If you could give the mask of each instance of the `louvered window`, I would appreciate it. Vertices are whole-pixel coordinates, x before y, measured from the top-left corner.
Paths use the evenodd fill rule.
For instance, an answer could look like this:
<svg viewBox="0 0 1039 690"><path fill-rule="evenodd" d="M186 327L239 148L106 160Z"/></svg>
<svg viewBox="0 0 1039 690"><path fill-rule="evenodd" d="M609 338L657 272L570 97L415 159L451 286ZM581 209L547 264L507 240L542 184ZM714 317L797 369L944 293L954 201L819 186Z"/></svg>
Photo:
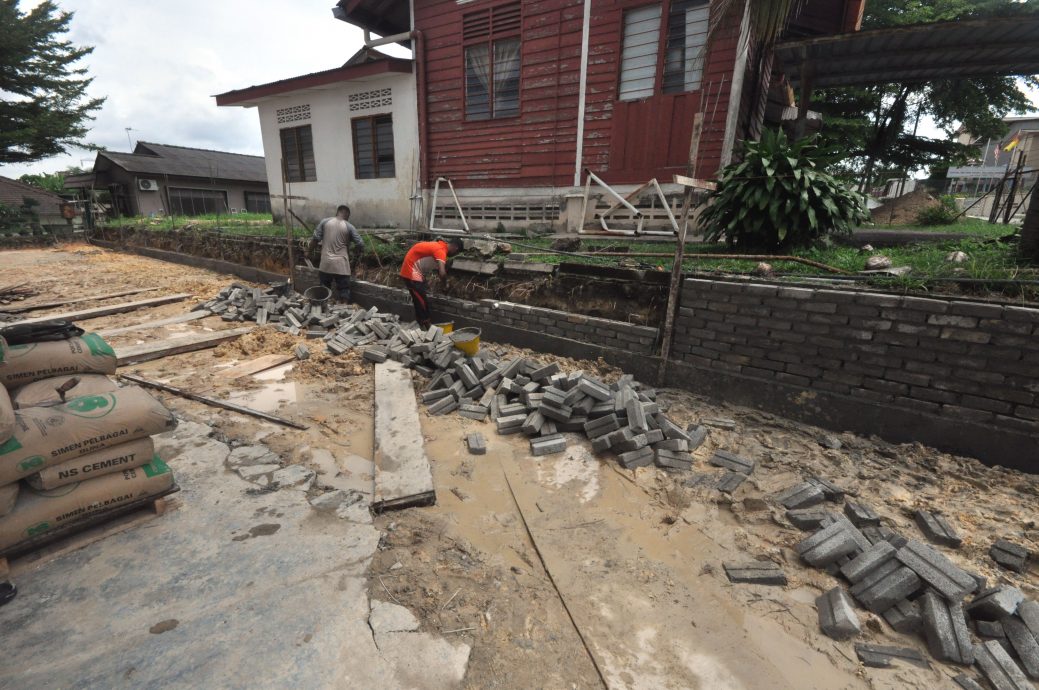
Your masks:
<svg viewBox="0 0 1039 690"><path fill-rule="evenodd" d="M520 88L520 63L521 49L519 36L521 27L521 3L515 2L463 15L463 33L465 76L465 113L468 120L483 120L519 115Z"/></svg>
<svg viewBox="0 0 1039 690"><path fill-rule="evenodd" d="M637 100L653 96L656 79L662 10L660 3L630 10L624 13L624 28L619 89L619 100Z"/></svg>
<svg viewBox="0 0 1039 690"><path fill-rule="evenodd" d="M281 129L280 135L286 180L290 182L316 181L316 167L313 146L312 134L310 124L305 126Z"/></svg>
<svg viewBox="0 0 1039 690"><path fill-rule="evenodd" d="M658 86L665 93L680 93L700 90L702 83L709 24L710 8L709 0L672 0L628 10L624 13L622 50L618 90L618 100L630 101L648 98L658 92ZM664 53L661 61L660 54L662 41Z"/></svg>
<svg viewBox="0 0 1039 690"><path fill-rule="evenodd" d="M706 0L689 0L681 2L672 2L668 19L668 28L663 81L663 92L668 93L697 91L701 85L703 73L704 56L708 32L710 7Z"/></svg>
<svg viewBox="0 0 1039 690"><path fill-rule="evenodd" d="M371 117L353 119L352 123L355 163L355 179L391 178L395 176L394 149L392 121L392 115L380 115Z"/></svg>

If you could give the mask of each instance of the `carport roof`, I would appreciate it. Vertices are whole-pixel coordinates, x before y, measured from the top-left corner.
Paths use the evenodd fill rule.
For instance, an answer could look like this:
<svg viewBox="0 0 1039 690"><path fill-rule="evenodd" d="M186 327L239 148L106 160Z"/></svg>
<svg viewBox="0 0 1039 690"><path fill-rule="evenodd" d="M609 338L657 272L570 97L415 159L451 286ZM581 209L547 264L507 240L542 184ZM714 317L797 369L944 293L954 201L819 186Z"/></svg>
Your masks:
<svg viewBox="0 0 1039 690"><path fill-rule="evenodd" d="M922 82L940 79L1039 74L1039 13L1016 16L925 24L869 30L818 38L782 42L776 46L776 57L788 79L799 84L807 70L812 87L820 88L906 82Z"/></svg>

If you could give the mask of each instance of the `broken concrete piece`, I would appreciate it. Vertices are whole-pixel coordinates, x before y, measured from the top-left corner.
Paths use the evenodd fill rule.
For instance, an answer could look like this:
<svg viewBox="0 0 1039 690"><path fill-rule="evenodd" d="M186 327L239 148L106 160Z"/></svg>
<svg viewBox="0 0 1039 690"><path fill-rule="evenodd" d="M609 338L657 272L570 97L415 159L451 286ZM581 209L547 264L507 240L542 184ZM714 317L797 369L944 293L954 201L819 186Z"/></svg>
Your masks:
<svg viewBox="0 0 1039 690"><path fill-rule="evenodd" d="M845 591L840 587L835 587L816 599L816 604L818 611L820 627L823 633L834 639L844 640L861 633L861 626L851 601Z"/></svg>
<svg viewBox="0 0 1039 690"><path fill-rule="evenodd" d="M915 633L922 626L922 618L919 605L915 602L905 599L900 601L895 605L888 609L882 614L884 618L895 631L906 634Z"/></svg>
<svg viewBox="0 0 1039 690"><path fill-rule="evenodd" d="M487 449L485 440L482 434L478 433L467 434L466 441L469 453L473 455L485 455Z"/></svg>
<svg viewBox="0 0 1039 690"><path fill-rule="evenodd" d="M406 608L399 605L372 599L370 603L369 625L375 634L382 634L396 632L407 632L417 630L420 625L419 620Z"/></svg>
<svg viewBox="0 0 1039 690"><path fill-rule="evenodd" d="M806 482L790 487L776 495L776 500L784 507L790 510L808 508L812 506L817 505L825 501L825 495L818 485Z"/></svg>
<svg viewBox="0 0 1039 690"><path fill-rule="evenodd" d="M274 472L271 476L271 485L283 488L297 488L304 491L308 491L315 479L316 475L314 471L300 465L290 465Z"/></svg>
<svg viewBox="0 0 1039 690"><path fill-rule="evenodd" d="M916 540L910 540L896 552L896 557L905 565L911 569L925 582L936 589L941 595L950 600L960 600L976 588L976 583L971 576L933 548Z"/></svg>
<svg viewBox="0 0 1039 690"><path fill-rule="evenodd" d="M859 643L855 645L855 650L859 659L865 666L877 668L890 668L895 660L907 662L923 668L929 668L929 664L922 654L915 649Z"/></svg>
<svg viewBox="0 0 1039 690"><path fill-rule="evenodd" d="M233 469L237 469L241 467L245 467L261 465L280 465L280 458L267 447L260 445L255 445L251 446L244 446L233 449L227 457L226 464Z"/></svg>
<svg viewBox="0 0 1039 690"><path fill-rule="evenodd" d="M267 486L270 482L270 475L281 468L281 465L271 464L264 465L251 465L238 468L237 472L242 479L263 486Z"/></svg>
<svg viewBox="0 0 1039 690"><path fill-rule="evenodd" d="M968 614L974 619L994 621L1015 614L1020 603L1024 600L1024 596L1019 588L1003 585L986 590L978 593L966 608Z"/></svg>
<svg viewBox="0 0 1039 690"><path fill-rule="evenodd" d="M365 498L360 492L344 490L337 490L324 493L319 496L310 499L310 504L312 508L321 512L327 512L338 511L360 502Z"/></svg>
<svg viewBox="0 0 1039 690"><path fill-rule="evenodd" d="M1027 570L1030 553L1026 548L1003 539L1000 539L993 544L989 551L990 557L999 565L1010 570L1020 573L1025 573Z"/></svg>
<svg viewBox="0 0 1039 690"><path fill-rule="evenodd" d="M736 426L736 421L728 418L705 418L701 420L701 424L711 427L729 431L735 430Z"/></svg>
<svg viewBox="0 0 1039 690"><path fill-rule="evenodd" d="M995 690L1033 690L1033 686L1022 671L1004 649L998 640L990 640L974 646L975 661L985 677Z"/></svg>
<svg viewBox="0 0 1039 690"><path fill-rule="evenodd" d="M917 510L913 516L921 530L930 541L953 548L958 548L962 543L962 539L956 532L952 526L942 515L923 510Z"/></svg>
<svg viewBox="0 0 1039 690"><path fill-rule="evenodd" d="M712 465L743 473L749 475L753 472L755 465L753 461L747 459L725 450L717 450L709 461Z"/></svg>
<svg viewBox="0 0 1039 690"><path fill-rule="evenodd" d="M725 563L723 566L729 580L734 583L741 583L782 586L787 585L787 578L778 565L770 561L755 561L743 563Z"/></svg>
<svg viewBox="0 0 1039 690"><path fill-rule="evenodd" d="M921 612L923 628L931 654L938 659L966 665L973 664L973 646L961 603L947 601L931 589L921 597Z"/></svg>
<svg viewBox="0 0 1039 690"><path fill-rule="evenodd" d="M879 526L880 522L880 516L876 514L868 505L848 500L844 507L844 512L851 522L858 527L875 526Z"/></svg>

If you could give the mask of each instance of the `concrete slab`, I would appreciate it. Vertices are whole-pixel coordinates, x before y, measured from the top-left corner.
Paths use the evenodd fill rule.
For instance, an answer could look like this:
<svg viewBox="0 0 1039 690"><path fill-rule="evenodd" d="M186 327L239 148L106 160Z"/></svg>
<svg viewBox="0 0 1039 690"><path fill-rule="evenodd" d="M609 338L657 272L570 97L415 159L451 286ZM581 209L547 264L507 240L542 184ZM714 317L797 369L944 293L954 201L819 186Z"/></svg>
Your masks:
<svg viewBox="0 0 1039 690"><path fill-rule="evenodd" d="M373 508L376 512L435 503L435 492L418 413L410 371L398 362L388 361L375 366L375 488Z"/></svg>

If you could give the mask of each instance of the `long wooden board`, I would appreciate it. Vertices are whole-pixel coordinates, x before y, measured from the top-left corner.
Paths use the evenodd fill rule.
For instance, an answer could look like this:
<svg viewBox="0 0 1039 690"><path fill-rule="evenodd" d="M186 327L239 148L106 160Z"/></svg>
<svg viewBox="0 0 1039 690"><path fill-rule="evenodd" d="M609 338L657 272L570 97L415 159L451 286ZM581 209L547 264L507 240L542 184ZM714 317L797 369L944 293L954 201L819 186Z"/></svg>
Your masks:
<svg viewBox="0 0 1039 690"><path fill-rule="evenodd" d="M230 380L259 373L267 370L295 360L296 358L294 354L268 354L257 358L217 372L214 376L216 378Z"/></svg>
<svg viewBox="0 0 1039 690"><path fill-rule="evenodd" d="M68 300L56 301L23 305L2 309L8 313L21 313L49 308L61 307L85 302L96 301L128 296L158 290L157 287L129 290L112 293L91 296Z"/></svg>
<svg viewBox="0 0 1039 690"><path fill-rule="evenodd" d="M175 355L215 347L220 344L237 338L250 332L253 326L201 334L179 338L159 340L138 345L116 349L117 365L121 367L131 364L140 363Z"/></svg>
<svg viewBox="0 0 1039 690"><path fill-rule="evenodd" d="M145 330L170 325L188 322L204 318L212 314L208 311L195 311L184 314L164 319L154 320L148 321L133 325L96 331L97 334L105 337L130 332Z"/></svg>
<svg viewBox="0 0 1039 690"><path fill-rule="evenodd" d="M377 512L433 504L436 500L431 469L426 453L410 371L398 362L389 361L375 365L375 447L374 458L375 470L373 510Z"/></svg>
<svg viewBox="0 0 1039 690"><path fill-rule="evenodd" d="M10 326L37 323L54 320L76 321L132 311L143 308L163 305L182 301L192 296L186 292L172 295L82 310L48 315L5 324L3 326Z"/></svg>

